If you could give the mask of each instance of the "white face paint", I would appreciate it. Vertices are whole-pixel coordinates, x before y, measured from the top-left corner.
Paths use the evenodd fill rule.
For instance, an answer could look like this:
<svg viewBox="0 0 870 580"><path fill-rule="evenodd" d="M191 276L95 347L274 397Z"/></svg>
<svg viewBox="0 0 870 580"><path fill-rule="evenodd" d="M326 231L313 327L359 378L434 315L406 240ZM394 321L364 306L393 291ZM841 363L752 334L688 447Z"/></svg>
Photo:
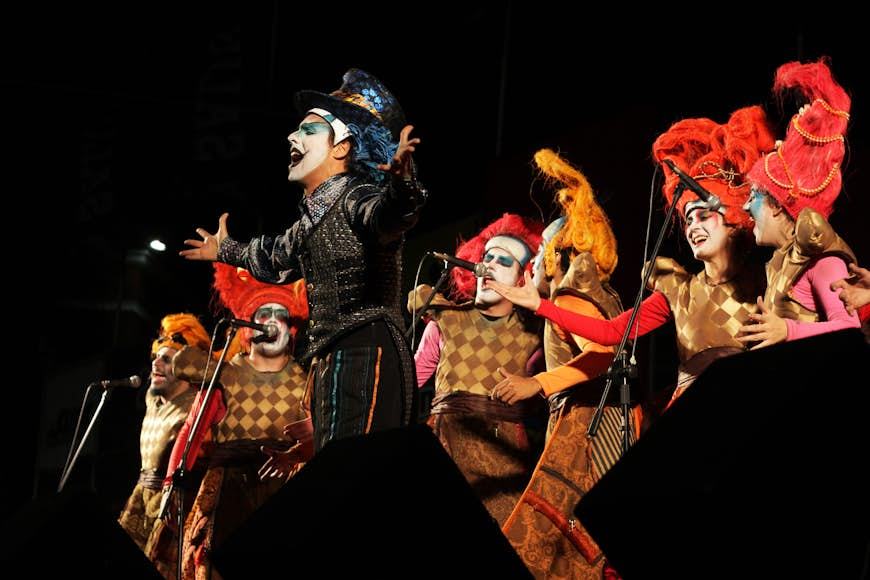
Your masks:
<svg viewBox="0 0 870 580"><path fill-rule="evenodd" d="M174 356L178 351L174 348L165 346L159 349L151 363L150 382L149 390L154 394L160 395L166 397L172 397L178 389L180 384L172 369L172 360Z"/></svg>
<svg viewBox="0 0 870 580"><path fill-rule="evenodd" d="M253 317L254 323L278 327L278 335L274 340L259 342L251 342L252 349L262 356L269 357L281 356L286 353L291 340L291 335L289 325L289 311L283 305L276 303L264 303L256 310ZM264 334L259 331L254 331L253 339Z"/></svg>
<svg viewBox="0 0 870 580"><path fill-rule="evenodd" d="M702 208L691 210L685 219L685 235L695 258L702 261L709 261L726 249L729 242L729 230L721 213Z"/></svg>
<svg viewBox="0 0 870 580"><path fill-rule="evenodd" d="M522 272L519 262L508 252L502 248L492 247L486 253L481 260L487 266L487 273L486 277L491 278L509 286L517 286L522 278ZM492 289L483 287L484 278L477 278L477 289L475 297L475 305L479 307L486 307L507 301L506 299Z"/></svg>
<svg viewBox="0 0 870 580"><path fill-rule="evenodd" d="M313 114L308 114L301 122L298 129L287 137L291 148L291 162L289 166L288 180L292 182L299 182L305 185L306 179L311 177L313 172L320 168L326 160L331 149L330 138L331 127L323 118Z"/></svg>

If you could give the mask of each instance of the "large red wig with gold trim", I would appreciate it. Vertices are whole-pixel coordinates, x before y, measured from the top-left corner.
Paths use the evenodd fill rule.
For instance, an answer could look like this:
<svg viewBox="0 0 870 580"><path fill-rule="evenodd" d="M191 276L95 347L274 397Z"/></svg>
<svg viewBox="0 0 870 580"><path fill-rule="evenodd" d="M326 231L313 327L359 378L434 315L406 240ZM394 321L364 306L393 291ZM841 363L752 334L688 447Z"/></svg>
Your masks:
<svg viewBox="0 0 870 580"><path fill-rule="evenodd" d="M845 134L849 118L851 100L848 94L833 78L826 58L812 63L789 62L777 68L773 91L782 100L786 94L799 93L805 102L791 119L784 140L754 165L748 177L752 184L775 197L795 220L803 208L810 207L827 218L831 214L842 185L842 165L846 152Z"/></svg>
<svg viewBox="0 0 870 580"><path fill-rule="evenodd" d="M741 208L749 196L750 186L746 178L748 172L763 154L773 149L775 141L771 125L761 106L750 106L733 111L727 123L721 124L707 118L692 118L678 121L655 140L652 150L654 160L666 168L663 161L668 158L682 171L694 179L705 189L719 198L725 211L725 222L747 230L751 230L749 214ZM674 194L681 178L669 169L665 169L665 180L661 191L669 206L673 203ZM686 189L678 199L676 209L681 217L685 217L685 207L688 202L699 199L690 189Z"/></svg>
<svg viewBox="0 0 870 580"><path fill-rule="evenodd" d="M235 318L249 321L258 307L268 303L277 303L287 307L290 314L290 334L294 339L309 315L304 279L288 284L268 284L255 279L246 269L214 262L213 304L217 301L217 306L228 309ZM245 327L237 335L244 350L249 349L253 330ZM226 356L231 356L237 348L231 345L231 351Z"/></svg>

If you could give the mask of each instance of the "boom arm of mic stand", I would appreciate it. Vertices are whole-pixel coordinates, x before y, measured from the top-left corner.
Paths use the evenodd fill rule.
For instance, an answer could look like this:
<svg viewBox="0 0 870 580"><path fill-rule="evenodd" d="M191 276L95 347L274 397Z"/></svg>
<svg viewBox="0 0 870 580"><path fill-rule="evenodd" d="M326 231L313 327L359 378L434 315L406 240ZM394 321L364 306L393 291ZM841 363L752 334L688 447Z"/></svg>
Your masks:
<svg viewBox="0 0 870 580"><path fill-rule="evenodd" d="M608 376L601 399L587 431L590 436L595 436L614 376L619 374L622 378L622 384L620 396L620 401L623 411L623 453L628 450L630 443L628 432L628 410L630 399L630 388L628 384L628 376L632 373L630 367L625 361L626 355L624 351L632 329L636 320L644 292L668 225L671 221L675 207L686 186L681 180L675 188L672 202L669 207L651 255L644 270L642 282L634 303L630 317L616 352L616 357L607 372ZM621 365L619 369L614 369L615 364Z"/></svg>
<svg viewBox="0 0 870 580"><path fill-rule="evenodd" d="M59 493L64 489L71 472L79 456L82 451L95 424L102 411L104 404L108 399L110 393L109 389L103 389L99 403L83 435L75 452L62 473L60 482L57 491Z"/></svg>

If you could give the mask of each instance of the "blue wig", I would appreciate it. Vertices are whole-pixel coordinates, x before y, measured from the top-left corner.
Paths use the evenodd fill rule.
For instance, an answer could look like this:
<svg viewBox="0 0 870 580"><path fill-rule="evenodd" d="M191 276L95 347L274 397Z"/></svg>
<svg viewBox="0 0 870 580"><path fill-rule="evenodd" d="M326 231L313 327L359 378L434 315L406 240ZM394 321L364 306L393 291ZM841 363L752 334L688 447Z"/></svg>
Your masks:
<svg viewBox="0 0 870 580"><path fill-rule="evenodd" d="M372 123L364 129L355 124L349 124L348 128L356 145L354 155L354 162L360 170L372 177L376 184L381 185L387 180L389 174L377 168L377 164L390 165L399 145L393 141L390 131L379 123Z"/></svg>

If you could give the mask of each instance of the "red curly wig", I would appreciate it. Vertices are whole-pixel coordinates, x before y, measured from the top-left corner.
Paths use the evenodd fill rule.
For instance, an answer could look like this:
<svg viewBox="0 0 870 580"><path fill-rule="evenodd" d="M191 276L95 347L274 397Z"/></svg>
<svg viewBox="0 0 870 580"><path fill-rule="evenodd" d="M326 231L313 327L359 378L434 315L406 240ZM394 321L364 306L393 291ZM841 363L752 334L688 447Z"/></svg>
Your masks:
<svg viewBox="0 0 870 580"><path fill-rule="evenodd" d="M487 226L477 235L465 242L460 238L455 257L472 262L479 262L484 255L487 242L495 236L508 236L516 239L523 243L529 251L526 261L523 265L524 270L531 272L532 260L541 242L544 225L541 221L505 212L501 217ZM451 272L451 286L450 295L452 299L458 302L462 302L473 299L476 290L476 279L473 273L461 268L454 268Z"/></svg>
<svg viewBox="0 0 870 580"><path fill-rule="evenodd" d="M673 203L674 192L681 179L662 162L668 158L679 168L711 193L719 197L725 211L725 221L744 230L752 230L749 215L741 208L749 196L750 186L746 178L748 172L763 154L773 149L775 142L772 125L761 107L756 105L739 109L731 114L727 124L719 124L708 118L691 118L676 122L654 141L652 152L655 161L662 164L665 174L662 192L669 205ZM686 189L679 199L676 208L684 219L687 202L699 200L691 190Z"/></svg>
<svg viewBox="0 0 870 580"><path fill-rule="evenodd" d="M290 331L292 339L296 337L309 315L304 279L300 279L290 284L268 284L255 279L247 270L214 261L213 303L215 299L219 307L227 308L236 319L250 320L257 308L266 303L278 303L288 308L290 315ZM243 326L237 336L241 344L241 348L246 351L250 348L250 341L254 330ZM231 356L238 347L231 345L231 350L226 356Z"/></svg>
<svg viewBox="0 0 870 580"><path fill-rule="evenodd" d="M773 91L781 99L789 92L798 92L806 102L790 121L784 141L778 142L775 150L767 154L752 167L748 177L752 184L776 198L795 220L803 208L810 207L827 218L831 214L842 185L842 164L846 152L845 134L849 120L851 100L848 94L833 78L826 56L818 61L810 63L791 62L781 65L776 72Z"/></svg>

